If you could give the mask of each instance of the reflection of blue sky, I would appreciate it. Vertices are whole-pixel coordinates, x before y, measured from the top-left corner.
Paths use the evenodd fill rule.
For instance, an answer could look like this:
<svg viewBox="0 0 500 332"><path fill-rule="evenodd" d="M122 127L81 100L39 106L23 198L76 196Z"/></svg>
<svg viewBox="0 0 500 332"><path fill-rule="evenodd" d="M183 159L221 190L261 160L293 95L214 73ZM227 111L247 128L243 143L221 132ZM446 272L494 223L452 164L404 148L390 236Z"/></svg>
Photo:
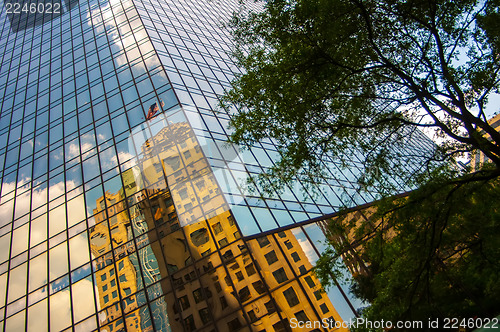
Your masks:
<svg viewBox="0 0 500 332"><path fill-rule="evenodd" d="M88 216L93 215L94 211L92 210L97 208L97 203L96 203L100 198L104 196L104 193L101 185L98 185L85 193L86 198L87 212Z"/></svg>
<svg viewBox="0 0 500 332"><path fill-rule="evenodd" d="M78 281L91 275L92 272L91 269L90 265L87 265L75 271L73 271L71 275L72 281L74 283Z"/></svg>
<svg viewBox="0 0 500 332"><path fill-rule="evenodd" d="M250 211L248 207L243 205L234 205L230 207L232 212L236 220L245 220L245 223L239 223L239 226L243 234L247 235L248 234L256 234L260 232L259 228L253 218L249 218L251 215Z"/></svg>
<svg viewBox="0 0 500 332"><path fill-rule="evenodd" d="M497 113L500 112L500 94L494 93L488 99L488 103L486 107L485 114L488 119L492 117Z"/></svg>
<svg viewBox="0 0 500 332"><path fill-rule="evenodd" d="M69 275L67 275L59 279L51 284L51 292L56 292L70 285Z"/></svg>
<svg viewBox="0 0 500 332"><path fill-rule="evenodd" d="M331 287L325 292L330 299L340 316L344 321L348 321L350 318L355 319L355 315L345 300L344 297L338 288L339 287ZM354 297L347 291L346 291L345 287L341 286L345 293L349 298L351 302L355 309L358 309L364 306L362 302Z"/></svg>
<svg viewBox="0 0 500 332"><path fill-rule="evenodd" d="M262 229L262 231L266 231L271 230L277 228L277 225L272 216L270 212L267 208L263 208L253 207L252 210L256 219L259 221L259 224Z"/></svg>

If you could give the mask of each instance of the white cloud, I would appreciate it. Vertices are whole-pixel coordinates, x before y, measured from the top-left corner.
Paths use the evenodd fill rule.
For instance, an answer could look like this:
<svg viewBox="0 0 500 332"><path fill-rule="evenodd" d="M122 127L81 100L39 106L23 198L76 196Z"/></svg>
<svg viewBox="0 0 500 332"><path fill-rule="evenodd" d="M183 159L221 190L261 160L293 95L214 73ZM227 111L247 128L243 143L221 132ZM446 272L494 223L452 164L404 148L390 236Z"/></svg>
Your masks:
<svg viewBox="0 0 500 332"><path fill-rule="evenodd" d="M49 200L52 200L65 194L65 186L64 182L59 182L55 184L54 184L49 187ZM38 196L41 194L45 194L44 190L39 193L36 190L33 196L35 200Z"/></svg>
<svg viewBox="0 0 500 332"><path fill-rule="evenodd" d="M12 246L11 256L13 257L24 251L28 249L29 224L30 223L26 223L26 224L14 230L12 234L13 237Z"/></svg>
<svg viewBox="0 0 500 332"><path fill-rule="evenodd" d="M10 244L12 233L7 233L7 234L1 237L0 238L0 262L4 262L5 261L9 258L10 250ZM0 298L1 300L1 295Z"/></svg>
<svg viewBox="0 0 500 332"><path fill-rule="evenodd" d="M48 315L47 300L43 300L32 306L28 310L28 332L41 332L48 331Z"/></svg>
<svg viewBox="0 0 500 332"><path fill-rule="evenodd" d="M77 190L74 197L65 204L59 206L49 211L47 219L47 214L43 214L17 229L1 238L0 243L0 249L3 254L2 261L9 257L10 236L14 237L15 242L10 256L14 256L28 249L27 240L29 234L31 249L50 237L84 220L86 216L84 197L81 190ZM16 198L15 215L21 216L33 209L41 206L46 203L48 193L53 197L62 197L65 192L75 188L76 184L72 181L55 183L48 188L43 188L32 191L30 190ZM50 264L48 270L51 281L69 272L67 264L68 259L67 244L63 243L49 250ZM85 237L81 235L70 240L70 253L71 263L74 268L90 261L88 246ZM34 283L30 289L39 287L46 283L47 261L42 255L30 260L30 274ZM22 269L27 270L27 264L25 263L11 272L20 276L11 279L9 296L12 296L11 300L25 294L27 281L21 277L27 273L17 273ZM0 209L0 213L3 223L9 223L12 219L13 204L4 205ZM11 189L17 186L13 183L5 183L4 188ZM49 226L49 234L47 234L47 222ZM25 184L20 182L18 186Z"/></svg>
<svg viewBox="0 0 500 332"><path fill-rule="evenodd" d="M316 253L310 242L305 238L297 237L301 235L301 234L297 233L300 231L292 230L292 232L296 237L298 242L305 254L311 264L314 265L318 258Z"/></svg>
<svg viewBox="0 0 500 332"><path fill-rule="evenodd" d="M29 291L33 291L46 284L47 284L47 253L44 253L30 260L30 264L29 268L30 272L29 285Z"/></svg>
<svg viewBox="0 0 500 332"><path fill-rule="evenodd" d="M25 320L25 316L26 312L22 310L22 312L16 314L8 318L6 321L5 327L5 331L20 331L24 330Z"/></svg>
<svg viewBox="0 0 500 332"><path fill-rule="evenodd" d="M84 279L72 285L73 307L73 311L75 318L75 323L79 321L90 315L95 313L94 298L94 287L92 281Z"/></svg>
<svg viewBox="0 0 500 332"><path fill-rule="evenodd" d="M32 191L31 188L16 198L14 216L18 218L42 206L47 203L47 193L49 196L49 201L59 197L62 199L64 194L76 188L77 184L73 181L66 182L60 182L53 184L49 188L43 187L39 187ZM79 195L68 202L67 208L63 205L54 209L49 212L50 220L50 230L52 235L66 228L66 221L67 221L70 227L85 218L85 207L83 195L82 194L82 188L71 194L72 196ZM7 224L12 221L12 213L14 209L14 200L10 200L0 206L0 227ZM5 190L10 190L16 187L16 183L4 183ZM29 179L18 182L17 187L23 186L32 179ZM68 220L66 220L66 210L68 214Z"/></svg>
<svg viewBox="0 0 500 332"><path fill-rule="evenodd" d="M69 240L70 258L70 263L72 269L76 268L90 261L88 241L87 234L83 233Z"/></svg>
<svg viewBox="0 0 500 332"><path fill-rule="evenodd" d="M82 143L81 146L81 151L84 151L81 156L82 160L84 160L91 155L95 154L95 149L93 144L89 143Z"/></svg>
<svg viewBox="0 0 500 332"><path fill-rule="evenodd" d="M25 263L11 270L10 271L8 298L8 302L13 301L21 297L26 294L27 272L27 263ZM19 305L24 306L24 304L22 303ZM15 309L14 307L10 310Z"/></svg>
<svg viewBox="0 0 500 332"><path fill-rule="evenodd" d="M69 290L59 291L61 292L56 293L50 297L50 309L49 311L50 315L50 319L51 331L60 331L71 325L71 308L70 295Z"/></svg>
<svg viewBox="0 0 500 332"><path fill-rule="evenodd" d="M48 321L48 317L50 314L51 331L60 331L67 327L71 324L71 314L73 313L76 324L82 319L95 313L94 298L94 293L95 289L92 282L86 278L72 285L73 311L71 307L71 302L70 293L68 288L62 291L56 293L50 297L50 311L47 307L47 298L28 308L28 331L33 332L47 331ZM91 319L77 326L77 331L90 331L95 329L95 319Z"/></svg>
<svg viewBox="0 0 500 332"><path fill-rule="evenodd" d="M132 154L128 152L124 152L120 151L118 154L118 158L122 166L121 166L123 170L125 170L133 167L137 165L137 164L136 160Z"/></svg>
<svg viewBox="0 0 500 332"><path fill-rule="evenodd" d="M51 281L52 281L65 274L68 273L68 260L67 243L63 241L63 243L49 250L49 277Z"/></svg>
<svg viewBox="0 0 500 332"><path fill-rule="evenodd" d="M72 159L80 154L80 147L78 144L72 143L66 148L67 158L68 160Z"/></svg>
<svg viewBox="0 0 500 332"><path fill-rule="evenodd" d="M129 35L130 27L126 20L128 15L122 15L123 9L136 11L132 1L109 0L106 6L92 10L87 16L89 23L93 26L97 33L104 33L106 28L108 36L115 45L119 46L121 50L128 50L119 54L115 54L113 58L118 67L128 63L127 56L132 59L137 58L137 49L131 46L135 46L139 40L143 45L139 46L143 53L148 52L153 48L151 43L144 27L137 29L136 24L133 24L134 33ZM158 66L160 62L157 56L150 56L146 61L146 67L141 61L133 68L138 68L146 72L148 67ZM158 75L166 76L162 70ZM148 38L145 44L141 39ZM136 20L133 22L141 22Z"/></svg>
<svg viewBox="0 0 500 332"><path fill-rule="evenodd" d="M47 216L48 215L44 214L40 216L31 221L30 240L30 247L33 248L39 244L47 239Z"/></svg>

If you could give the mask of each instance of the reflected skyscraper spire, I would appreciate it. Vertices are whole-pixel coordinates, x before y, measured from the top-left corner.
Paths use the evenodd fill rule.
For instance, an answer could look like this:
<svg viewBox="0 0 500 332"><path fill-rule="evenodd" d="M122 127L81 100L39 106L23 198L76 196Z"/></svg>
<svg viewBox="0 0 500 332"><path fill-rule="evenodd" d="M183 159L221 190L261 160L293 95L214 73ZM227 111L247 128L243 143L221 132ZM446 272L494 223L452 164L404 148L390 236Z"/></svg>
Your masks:
<svg viewBox="0 0 500 332"><path fill-rule="evenodd" d="M346 169L335 160L324 158L326 176L323 183L316 184L317 196L299 179L279 193L265 194L258 188L249 188L247 178L269 169L279 156L273 141L264 141L244 150L227 143L230 112L217 109L218 99L238 71L228 56L232 41L221 25L238 6L238 1L94 0L61 2L61 13L13 16L4 9L0 14L0 179L0 326L6 331L290 331L290 320L339 322L354 317L359 302L339 286L325 293L311 270L324 247L325 234L311 219L373 199L371 192L361 193L357 180L364 167L353 150ZM411 148L431 148L433 144L416 132ZM318 330L333 330L321 325Z"/></svg>

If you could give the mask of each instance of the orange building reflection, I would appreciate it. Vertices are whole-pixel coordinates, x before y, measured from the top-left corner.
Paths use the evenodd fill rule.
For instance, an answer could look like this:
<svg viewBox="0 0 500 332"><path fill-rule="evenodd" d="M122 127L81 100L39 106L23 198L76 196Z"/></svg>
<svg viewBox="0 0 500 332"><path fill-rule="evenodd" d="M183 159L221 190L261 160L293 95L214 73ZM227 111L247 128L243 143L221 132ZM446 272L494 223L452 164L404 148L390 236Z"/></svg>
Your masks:
<svg viewBox="0 0 500 332"><path fill-rule="evenodd" d="M303 248L290 230L248 241L244 240L192 129L186 122L167 125L155 135L145 140L141 147L141 159L137 165L122 174L123 189L114 194L107 193L97 201L96 224L90 232L92 252L97 259L95 277L102 313L101 330L116 331L125 326L130 331L154 330L161 320L167 331L213 331L215 326L220 331L236 330L249 331L290 331L290 319L302 321L330 318L337 321L341 319L330 300L322 290L320 283L311 271L312 266ZM148 301L157 304L156 310L151 309L151 318L141 312L142 293L147 295ZM121 309L127 313L126 321L115 320ZM153 253L143 257L139 254L146 249Z"/></svg>

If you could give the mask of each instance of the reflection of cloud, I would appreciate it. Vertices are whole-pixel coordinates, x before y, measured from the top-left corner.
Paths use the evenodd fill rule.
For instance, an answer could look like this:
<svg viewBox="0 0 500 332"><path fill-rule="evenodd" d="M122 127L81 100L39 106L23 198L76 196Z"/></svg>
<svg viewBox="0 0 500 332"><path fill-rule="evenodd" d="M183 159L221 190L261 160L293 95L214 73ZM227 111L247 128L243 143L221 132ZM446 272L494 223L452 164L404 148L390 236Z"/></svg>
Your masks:
<svg viewBox="0 0 500 332"><path fill-rule="evenodd" d="M82 143L81 146L81 151L85 151L86 152L82 153L82 160L88 159L87 158L88 156L93 155L95 151L94 150L93 145L90 143Z"/></svg>
<svg viewBox="0 0 500 332"><path fill-rule="evenodd" d="M66 148L67 158L67 159L71 159L79 155L80 153L80 148L78 144L72 143Z"/></svg>
<svg viewBox="0 0 500 332"><path fill-rule="evenodd" d="M24 331L24 322L26 317L26 313L27 312L23 311L21 312L16 314L10 317L9 318L5 323L5 331Z"/></svg>
<svg viewBox="0 0 500 332"><path fill-rule="evenodd" d="M10 232L5 235L1 237L0 238L0 262L4 262L5 261L9 258L10 250L10 243L12 235ZM0 293L0 308L1 306L1 302L2 298ZM2 284L0 281L0 285Z"/></svg>
<svg viewBox="0 0 500 332"><path fill-rule="evenodd" d="M64 205L61 205L55 208L50 211L49 212L49 237L50 237L57 234L65 229L66 229L66 210Z"/></svg>
<svg viewBox="0 0 500 332"><path fill-rule="evenodd" d="M87 16L89 24L93 26L97 34L104 34L106 28L108 36L114 44L125 52L118 54L113 57L118 67L129 63L129 60L135 60L139 55L139 47L144 55L150 51L153 47L144 27L137 28L138 20L135 20L132 25L134 32L130 34L130 26L127 21L128 14L124 16L124 9L130 9L137 13L132 1L110 0L106 6L92 10ZM152 68L161 65L157 56L152 56L145 60L146 67L141 60L133 66L146 72L147 67ZM141 41L141 45L135 48L137 41ZM161 70L157 75L166 75ZM142 41L147 38L146 42Z"/></svg>
<svg viewBox="0 0 500 332"><path fill-rule="evenodd" d="M22 296L26 293L27 273L27 264L25 263L15 268L10 271L9 283L8 300L10 302ZM24 303L19 303L19 305L24 306ZM12 310L18 309L13 307Z"/></svg>
<svg viewBox="0 0 500 332"><path fill-rule="evenodd" d="M28 233L29 223L13 231L15 242L12 247L12 257L28 249L27 240L29 234L30 240L30 247L33 248L48 238L67 228L72 226L85 219L86 215L84 197L81 189L74 192L74 196L68 202L53 209L47 214L41 215L31 221L31 228ZM19 217L47 203L47 195L50 194L50 198L60 197L77 186L73 181L62 181L45 188L30 190L16 198L15 216ZM49 250L51 264L49 270L50 279L52 280L68 272L67 260L68 261L66 243ZM70 255L72 267L77 267L89 261L88 245L84 236L78 236L70 240ZM47 266L47 260L40 257L30 261L30 277L37 280L35 288L47 283L46 277L40 280L39 276L46 276ZM11 278L10 285L11 290L9 295L18 297L26 293L26 281L22 277L27 272L21 272L19 277ZM9 223L12 219L13 201L8 205L1 205L0 210L1 224ZM0 241L0 248L6 260L9 256L9 241ZM4 183L3 190L10 190L16 187L16 183ZM14 269L12 273L21 269L26 269L26 264ZM17 187L24 185L25 181L17 183ZM47 220L49 225L49 232L47 235ZM11 237L2 237L7 240Z"/></svg>
<svg viewBox="0 0 500 332"><path fill-rule="evenodd" d="M312 264L313 266L317 259L317 256L315 251L310 242L305 238L301 238L297 237L298 242L305 254L311 264ZM296 236L299 234L295 234Z"/></svg>
<svg viewBox="0 0 500 332"><path fill-rule="evenodd" d="M122 167L122 169L128 169L133 167L137 165L136 161L134 157L131 153L127 152L119 152L118 154L118 158Z"/></svg>
<svg viewBox="0 0 500 332"><path fill-rule="evenodd" d="M100 160L102 171L103 172L105 172L112 169L116 167L117 169L118 174L119 172L118 165L118 161L117 157L113 148L110 148L100 153Z"/></svg>
<svg viewBox="0 0 500 332"><path fill-rule="evenodd" d="M74 305L73 312L75 316L75 323L95 313L93 283L89 279L84 279L72 285L72 289L73 305ZM93 326L89 326L89 332Z"/></svg>
<svg viewBox="0 0 500 332"><path fill-rule="evenodd" d="M48 318L47 307L47 300L43 300L35 304L29 308L28 323L28 331L30 332L34 331L41 332L48 331L48 321L47 316Z"/></svg>
<svg viewBox="0 0 500 332"><path fill-rule="evenodd" d="M49 262L50 260L49 269L49 276L50 280L54 280L59 277L69 272L68 265L67 260L68 262L67 244L68 243L64 242L63 243L51 249L49 253Z"/></svg>
<svg viewBox="0 0 500 332"><path fill-rule="evenodd" d="M67 220L68 228L71 227L84 219L85 219L86 214L85 213L85 207L84 196L80 195L72 199L67 202L68 219Z"/></svg>
<svg viewBox="0 0 500 332"><path fill-rule="evenodd" d="M70 293L68 288L54 294L50 298L50 307L49 311L50 315L51 331L59 331L64 329L71 325L71 314L73 313L76 324L81 320L95 313L94 298L94 287L91 281L86 278L72 285L72 302L73 310L71 310L71 300ZM28 331L44 331L47 325L47 300L44 300L29 308L28 323ZM91 331L96 328L95 319L90 319L74 328L77 331ZM99 311L99 303L97 303Z"/></svg>
<svg viewBox="0 0 500 332"><path fill-rule="evenodd" d="M69 290L65 290L59 292L55 294L50 297L50 318L51 330L60 331L72 324L71 323L71 308L70 295Z"/></svg>
<svg viewBox="0 0 500 332"><path fill-rule="evenodd" d="M13 231L12 236L13 238L12 242L11 257L17 256L19 254L25 251L28 247L29 225L28 223L18 228Z"/></svg>
<svg viewBox="0 0 500 332"><path fill-rule="evenodd" d="M64 158L63 154L63 150L61 149L62 150L58 150L60 151L55 153L53 152L51 153L51 157L52 157L56 160L63 160Z"/></svg>
<svg viewBox="0 0 500 332"><path fill-rule="evenodd" d="M64 182L59 182L55 184L54 184L49 187L49 200L62 196L65 192L65 186ZM40 194L38 193L43 193L43 191L35 191L35 193Z"/></svg>
<svg viewBox="0 0 500 332"><path fill-rule="evenodd" d="M64 182L59 182L51 185L48 189L45 187L39 187L31 192L30 188L24 193L18 196L16 200L15 211L15 218L20 217L42 206L47 203L47 194L49 194L49 199L51 200L58 197L62 197L66 193L77 187L76 183L73 181L68 181ZM12 200L0 205L0 227L12 221L12 213L14 206L14 201ZM16 183L3 183L4 193L16 187ZM31 182L31 179L26 179L17 183L18 188L26 184ZM74 211L70 212L84 217L83 211ZM73 193L76 195L82 193L81 189Z"/></svg>
<svg viewBox="0 0 500 332"><path fill-rule="evenodd" d="M16 198L15 215L15 219L47 203L47 193L50 200L62 196L66 193L77 187L75 181L62 181L51 185L49 188L38 188L32 191L28 190ZM83 196L80 195L79 198L73 199L68 202L71 204L71 209L68 208L68 219L70 226L85 218L85 212L83 200ZM12 218L13 201L10 201L0 207L0 227L10 222ZM66 217L64 209L60 211L56 209L57 211L53 210L49 213L54 215L52 222L66 224ZM5 183L6 188L15 188L16 186L14 183ZM17 187L23 186L25 182L31 181L31 179L25 181L18 182ZM72 193L72 196L81 194L82 190L80 189Z"/></svg>
<svg viewBox="0 0 500 332"><path fill-rule="evenodd" d="M30 273L29 284L29 292L37 289L43 285L47 284L47 255L48 254L44 253L30 260L30 264L29 269Z"/></svg>
<svg viewBox="0 0 500 332"><path fill-rule="evenodd" d="M16 187L15 188L15 183L11 182L5 182L7 183L3 183L1 189L2 187L2 196L3 196L7 193L12 192ZM21 185L22 185L26 184L29 179L28 180L24 180L20 182L17 182Z"/></svg>
<svg viewBox="0 0 500 332"><path fill-rule="evenodd" d="M0 205L0 227L2 227L7 224L12 220L12 214L14 206L13 207L14 200L10 200Z"/></svg>
<svg viewBox="0 0 500 332"><path fill-rule="evenodd" d="M71 239L69 243L70 251L70 259L71 269L74 269L90 261L89 252L88 242L86 232Z"/></svg>

